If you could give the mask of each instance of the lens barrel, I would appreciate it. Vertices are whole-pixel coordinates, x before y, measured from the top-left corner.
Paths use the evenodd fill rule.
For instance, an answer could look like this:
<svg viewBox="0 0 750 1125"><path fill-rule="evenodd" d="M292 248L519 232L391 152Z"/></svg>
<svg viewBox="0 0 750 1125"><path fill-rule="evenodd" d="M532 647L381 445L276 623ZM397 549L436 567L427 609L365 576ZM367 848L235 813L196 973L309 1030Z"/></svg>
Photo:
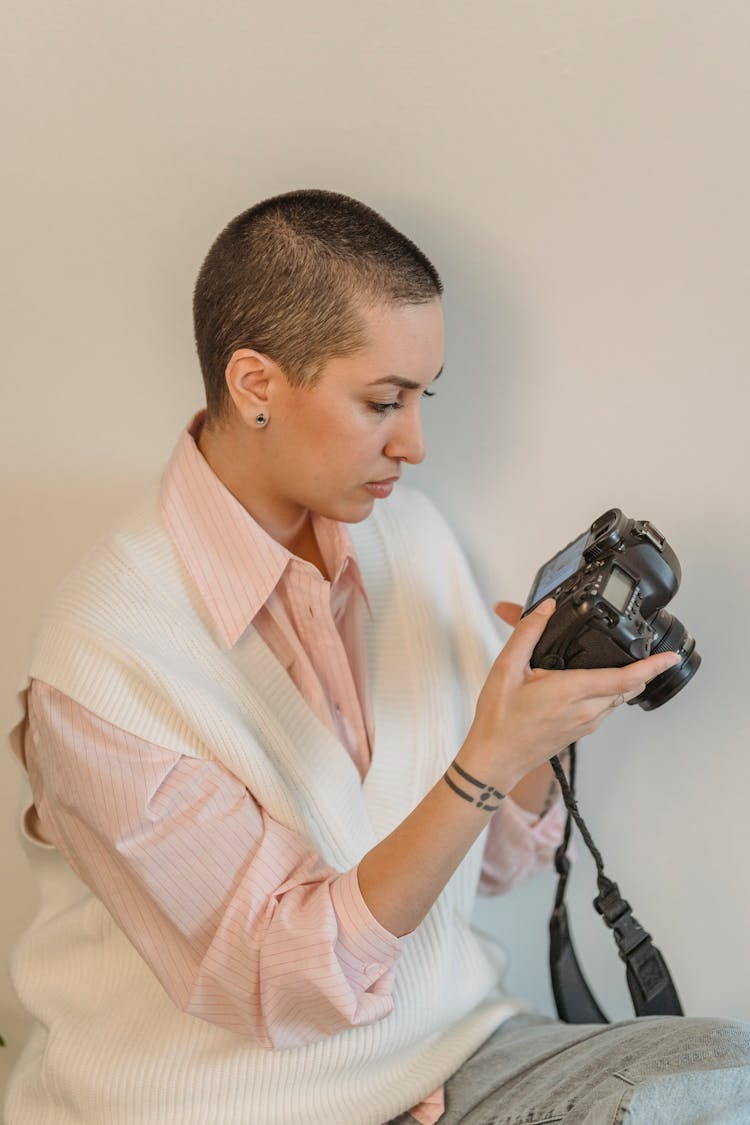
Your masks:
<svg viewBox="0 0 750 1125"><path fill-rule="evenodd" d="M656 639L651 651L652 654L668 651L677 652L682 656L680 662L648 683L643 692L631 702L648 711L656 709L676 695L694 675L701 663L701 658L696 650L694 638L688 634L683 624L666 610L662 608L650 623L656 634Z"/></svg>

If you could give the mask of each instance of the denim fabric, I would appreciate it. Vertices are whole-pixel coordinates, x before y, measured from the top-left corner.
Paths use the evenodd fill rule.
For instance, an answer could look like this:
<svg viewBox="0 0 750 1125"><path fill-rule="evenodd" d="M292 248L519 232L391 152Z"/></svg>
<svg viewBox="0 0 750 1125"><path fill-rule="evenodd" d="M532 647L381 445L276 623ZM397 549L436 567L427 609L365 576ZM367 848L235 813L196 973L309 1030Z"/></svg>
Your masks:
<svg viewBox="0 0 750 1125"><path fill-rule="evenodd" d="M640 1018L609 1025L569 1025L534 1015L514 1017L493 1035L446 1083L446 1112L439 1125L683 1125L750 1125L750 1024L737 1021L667 1017ZM395 1119L395 1125L415 1125L408 1113Z"/></svg>

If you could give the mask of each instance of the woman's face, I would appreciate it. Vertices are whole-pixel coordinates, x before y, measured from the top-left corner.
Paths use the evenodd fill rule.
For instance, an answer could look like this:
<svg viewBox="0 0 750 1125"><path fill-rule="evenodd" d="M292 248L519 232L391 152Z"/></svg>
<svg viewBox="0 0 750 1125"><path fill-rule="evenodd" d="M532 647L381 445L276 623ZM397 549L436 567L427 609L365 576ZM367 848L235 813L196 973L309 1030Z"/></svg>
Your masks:
<svg viewBox="0 0 750 1125"><path fill-rule="evenodd" d="M357 522L369 515L376 499L388 496L405 463L415 464L424 459L425 452L420 415L423 396L442 369L444 340L443 315L439 299L423 304L378 306L365 312L369 338L366 348L354 355L330 360L313 388L295 388L284 381L276 386L268 429L262 436L266 443L266 498L288 509L307 509L344 522Z"/></svg>

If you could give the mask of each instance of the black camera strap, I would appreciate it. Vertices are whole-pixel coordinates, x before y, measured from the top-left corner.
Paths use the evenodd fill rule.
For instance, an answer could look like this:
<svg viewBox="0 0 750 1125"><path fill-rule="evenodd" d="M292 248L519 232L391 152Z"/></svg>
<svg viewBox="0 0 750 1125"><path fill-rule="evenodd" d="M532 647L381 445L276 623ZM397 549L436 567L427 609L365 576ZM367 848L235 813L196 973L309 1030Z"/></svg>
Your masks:
<svg viewBox="0 0 750 1125"><path fill-rule="evenodd" d="M603 860L579 811L575 795L576 744L570 746L569 779L557 757L550 760L560 786L567 811L567 816L563 840L555 855L555 866L559 876L554 905L550 921L550 969L553 993L559 1018L567 1023L608 1023L582 973L573 945L564 898L571 865L567 853L574 819L596 864L599 894L594 900L594 906L614 935L620 957L626 963L626 979L636 1016L667 1015L684 1015L678 995L663 956L653 944L650 936L633 915L631 906L621 895L618 886L604 874Z"/></svg>

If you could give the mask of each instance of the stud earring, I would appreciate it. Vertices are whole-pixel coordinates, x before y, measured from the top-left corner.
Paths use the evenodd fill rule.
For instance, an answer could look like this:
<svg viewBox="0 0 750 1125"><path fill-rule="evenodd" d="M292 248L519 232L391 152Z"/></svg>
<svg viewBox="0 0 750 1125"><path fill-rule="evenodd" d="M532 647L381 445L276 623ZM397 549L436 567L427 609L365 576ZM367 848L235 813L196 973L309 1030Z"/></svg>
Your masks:
<svg viewBox="0 0 750 1125"><path fill-rule="evenodd" d="M267 424L268 420L268 416L264 413L260 412L256 417L255 420L256 425L262 428Z"/></svg>

